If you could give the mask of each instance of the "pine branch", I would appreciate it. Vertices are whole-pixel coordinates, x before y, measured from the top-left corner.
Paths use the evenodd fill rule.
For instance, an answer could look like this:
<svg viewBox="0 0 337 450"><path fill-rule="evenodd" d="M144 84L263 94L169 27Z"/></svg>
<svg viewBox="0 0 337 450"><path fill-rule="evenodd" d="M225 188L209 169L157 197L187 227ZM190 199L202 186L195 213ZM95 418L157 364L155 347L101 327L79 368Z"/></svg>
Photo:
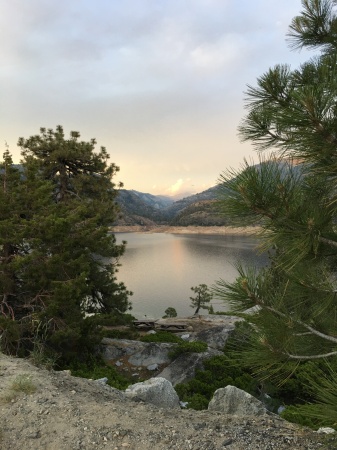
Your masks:
<svg viewBox="0 0 337 450"><path fill-rule="evenodd" d="M329 245L337 248L337 242L330 239L329 239L319 236L318 240Z"/></svg>
<svg viewBox="0 0 337 450"><path fill-rule="evenodd" d="M290 316L283 313L270 306L265 305L262 299L249 290L247 285L245 285L244 288L247 294L248 298L249 298L262 308L264 308L269 311L281 317L288 319ZM337 344L337 339L332 336L326 334L319 331L302 321L294 319L292 316L291 320L295 323L305 328L310 332L315 335L323 339Z"/></svg>
<svg viewBox="0 0 337 450"><path fill-rule="evenodd" d="M302 326L308 330L313 334L324 339L337 344L337 338L334 338L334 337L321 332L315 329L309 325L299 320L297 320L293 318L291 318L292 321L297 324ZM289 316L271 307L263 305L263 303L262 302L261 306L266 309L281 317L288 318L289 318Z"/></svg>
<svg viewBox="0 0 337 450"><path fill-rule="evenodd" d="M284 354L288 356L290 359L297 360L305 360L320 359L329 357L337 355L337 351L336 351L328 353L315 355L306 356L302 355L296 355L290 354L285 352Z"/></svg>

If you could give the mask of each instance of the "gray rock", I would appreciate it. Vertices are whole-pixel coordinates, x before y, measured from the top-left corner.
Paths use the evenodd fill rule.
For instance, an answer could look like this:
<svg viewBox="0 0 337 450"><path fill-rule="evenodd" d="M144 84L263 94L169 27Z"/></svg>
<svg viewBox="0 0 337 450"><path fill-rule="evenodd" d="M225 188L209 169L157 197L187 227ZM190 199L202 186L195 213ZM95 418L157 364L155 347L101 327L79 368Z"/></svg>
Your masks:
<svg viewBox="0 0 337 450"><path fill-rule="evenodd" d="M104 378L96 379L95 382L103 384L107 384L108 380L108 378L106 377L102 377Z"/></svg>
<svg viewBox="0 0 337 450"><path fill-rule="evenodd" d="M152 364L147 366L147 370L151 371L158 370L159 367L158 364Z"/></svg>
<svg viewBox="0 0 337 450"><path fill-rule="evenodd" d="M181 338L182 339L186 341L188 341L190 337L190 334L184 334L180 336Z"/></svg>
<svg viewBox="0 0 337 450"><path fill-rule="evenodd" d="M252 307L247 309L244 312L243 310L243 314L251 315L255 315L256 314L261 310L261 306L257 305L256 305Z"/></svg>
<svg viewBox="0 0 337 450"><path fill-rule="evenodd" d="M223 353L219 351L211 349L209 349L205 352L199 353L192 353L182 354L177 358L162 371L158 375L158 376L166 379L171 382L173 386L179 383L184 383L194 378L196 369L203 370L203 361L213 356L222 355Z"/></svg>
<svg viewBox="0 0 337 450"><path fill-rule="evenodd" d="M212 411L218 411L226 414L230 414L240 416L258 416L268 414L268 412L263 403L258 400L254 397L246 392L233 386L229 385L223 388L216 390L212 399L209 404L208 409Z"/></svg>
<svg viewBox="0 0 337 450"><path fill-rule="evenodd" d="M242 321L243 319L237 316L228 315L206 314L198 314L191 317L190 318L197 322L198 320L202 320L204 322L209 322L210 324L219 325L224 325L238 321Z"/></svg>
<svg viewBox="0 0 337 450"><path fill-rule="evenodd" d="M336 432L335 429L334 429L330 427L320 427L317 431L317 433L322 434L334 434Z"/></svg>
<svg viewBox="0 0 337 450"><path fill-rule="evenodd" d="M103 357L107 362L111 363L123 357L127 358L129 364L137 367L155 364L166 364L170 362L170 359L168 355L169 351L177 344L161 343L147 343L139 341L114 339L104 338L102 341L102 353Z"/></svg>
<svg viewBox="0 0 337 450"><path fill-rule="evenodd" d="M235 329L234 320L233 323L228 322L227 324L210 327L209 329L196 333L191 337L190 341L199 341L206 342L209 347L219 350L223 350L225 346L226 342L230 335Z"/></svg>
<svg viewBox="0 0 337 450"><path fill-rule="evenodd" d="M158 378L152 378L141 383L137 383L128 387L125 391L125 396L132 400L137 401L142 401L146 403L150 403L163 408L180 408L179 398L171 383L166 379L156 377Z"/></svg>

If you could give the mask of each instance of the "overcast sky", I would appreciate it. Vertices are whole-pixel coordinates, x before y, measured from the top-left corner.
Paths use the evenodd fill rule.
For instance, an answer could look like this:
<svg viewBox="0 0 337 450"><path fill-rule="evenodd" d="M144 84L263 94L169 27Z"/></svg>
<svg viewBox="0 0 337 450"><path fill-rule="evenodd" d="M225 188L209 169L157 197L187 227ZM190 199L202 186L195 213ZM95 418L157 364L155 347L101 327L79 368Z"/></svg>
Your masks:
<svg viewBox="0 0 337 450"><path fill-rule="evenodd" d="M121 169L117 179L124 182L125 188L165 195L199 192L215 184L220 173L228 167L239 167L244 157L257 157L250 144L241 144L237 135L237 127L244 114L243 101L246 85L251 84L270 67L278 63L290 63L293 69L310 56L305 52L300 53L289 50L285 36L292 17L300 13L301 0L12 0L1 0L0 7L1 67L0 72L0 138L4 150L6 141L16 161L20 160L20 150L16 144L19 137L28 137L39 132L40 127L52 128L61 123L67 135L72 130L80 131L82 139L96 138L99 146L105 146L114 161Z"/></svg>

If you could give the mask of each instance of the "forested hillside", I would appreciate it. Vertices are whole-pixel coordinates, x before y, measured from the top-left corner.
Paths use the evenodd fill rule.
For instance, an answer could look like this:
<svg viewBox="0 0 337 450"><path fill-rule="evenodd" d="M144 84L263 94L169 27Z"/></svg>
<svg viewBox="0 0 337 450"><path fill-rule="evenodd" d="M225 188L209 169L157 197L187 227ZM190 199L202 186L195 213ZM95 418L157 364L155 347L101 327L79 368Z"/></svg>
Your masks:
<svg viewBox="0 0 337 450"><path fill-rule="evenodd" d="M215 207L217 187L216 186L197 194L189 196L178 201L174 201L167 197L159 196L137 192L138 191L120 189L117 201L121 209L121 213L116 224L119 225L145 225L158 224L181 225L185 226L190 225L206 226L217 225L225 225L227 222L226 218L218 213Z"/></svg>
<svg viewBox="0 0 337 450"><path fill-rule="evenodd" d="M189 196L177 201L174 201L168 197L161 196L157 196L132 190L121 189L116 200L121 209L116 225L138 225L149 226L153 225L192 226L225 226L231 224L230 215L226 213L223 209L220 211L216 201L219 197L219 186L214 186L200 193ZM282 177L286 176L289 170L289 162L281 160L277 162ZM300 176L301 166L298 161L292 161L291 166L293 171ZM266 162L252 166L260 172ZM222 196L224 194L226 187L222 184L221 189ZM233 174L233 180L237 176Z"/></svg>

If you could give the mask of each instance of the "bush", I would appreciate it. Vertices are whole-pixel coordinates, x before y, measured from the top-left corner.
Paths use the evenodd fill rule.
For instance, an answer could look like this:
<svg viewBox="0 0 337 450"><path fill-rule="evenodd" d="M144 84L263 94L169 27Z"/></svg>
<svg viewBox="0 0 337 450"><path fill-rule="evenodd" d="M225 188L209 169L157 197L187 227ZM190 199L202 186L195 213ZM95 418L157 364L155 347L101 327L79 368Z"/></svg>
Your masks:
<svg viewBox="0 0 337 450"><path fill-rule="evenodd" d="M188 342L182 341L182 342L169 352L169 354L170 358L174 359L178 357L180 355L186 353L198 353L205 352L207 349L207 344L204 342L198 342L200 341L192 342Z"/></svg>
<svg viewBox="0 0 337 450"><path fill-rule="evenodd" d="M103 329L102 331L103 337L114 339L125 339L134 340L138 339L139 335L140 334L136 331L132 329L121 330L111 329Z"/></svg>
<svg viewBox="0 0 337 450"><path fill-rule="evenodd" d="M258 381L250 374L240 367L236 362L225 355L215 356L203 362L204 370L197 370L194 379L186 383L176 385L175 388L181 400L188 403L188 408L199 409L206 409L215 391L228 385L233 385L247 392L257 396L258 390Z"/></svg>
<svg viewBox="0 0 337 450"><path fill-rule="evenodd" d="M208 400L203 396L199 394L193 394L191 398L189 400L187 407L196 410L203 410L208 408Z"/></svg>
<svg viewBox="0 0 337 450"><path fill-rule="evenodd" d="M132 325L132 323L135 319L135 317L130 314L128 314L113 312L115 313L105 314L103 315L97 314L88 318L88 319L92 321L96 324L104 326L113 326L128 325Z"/></svg>
<svg viewBox="0 0 337 450"><path fill-rule="evenodd" d="M280 415L285 419L301 425L316 428L323 425L336 427L337 419L336 385L337 375L337 358L330 358L328 365L326 361L307 361L299 363L294 371L293 365L285 363L283 369L290 374L284 382L280 384L277 377L272 382L261 379L248 367L244 364L240 356L246 345L245 334L251 331L243 321L237 325L235 330L227 342L225 351L223 355L213 357L203 362L204 370L197 370L194 379L186 383L176 385L175 388L181 401L188 402L187 408L202 409L206 408L215 391L228 385L232 385L249 393L262 401L270 411L277 412L279 405L286 405L286 410ZM179 354L180 345L173 351Z"/></svg>
<svg viewBox="0 0 337 450"><path fill-rule="evenodd" d="M82 363L76 362L68 367L68 368L73 376L92 379L109 378L107 383L111 386L120 390L125 390L131 383L132 385L132 380L120 374L114 367L107 365L101 358L97 357L92 359L91 363Z"/></svg>
<svg viewBox="0 0 337 450"><path fill-rule="evenodd" d="M159 331L154 334L149 334L141 337L139 341L146 342L153 342L172 343L180 343L184 342L180 337L176 335L166 331Z"/></svg>
<svg viewBox="0 0 337 450"><path fill-rule="evenodd" d="M320 405L308 404L306 405L293 405L289 406L280 414L282 418L290 422L296 423L305 426L309 427L316 430L320 427L329 427L336 428L336 423L332 420L322 419L316 418L320 413Z"/></svg>
<svg viewBox="0 0 337 450"><path fill-rule="evenodd" d="M21 333L19 324L15 321L3 316L0 316L0 351L9 354L16 354L18 350L18 343L20 340L20 333Z"/></svg>

